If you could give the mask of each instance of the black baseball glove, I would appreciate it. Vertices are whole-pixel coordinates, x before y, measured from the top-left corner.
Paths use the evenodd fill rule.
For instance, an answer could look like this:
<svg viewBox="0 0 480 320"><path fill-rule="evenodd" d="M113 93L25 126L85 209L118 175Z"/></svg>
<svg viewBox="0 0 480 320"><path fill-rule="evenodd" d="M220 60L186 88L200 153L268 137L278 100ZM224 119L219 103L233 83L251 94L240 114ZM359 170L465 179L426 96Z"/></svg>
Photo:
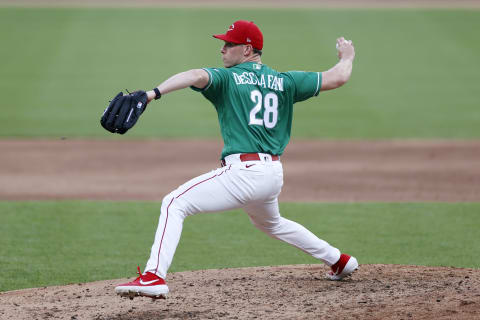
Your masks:
<svg viewBox="0 0 480 320"><path fill-rule="evenodd" d="M136 91L123 96L123 92L118 93L110 103L108 107L105 110L100 121L101 125L107 130L113 133L123 134L133 127L142 113L143 113L147 106L148 100L147 95L145 91Z"/></svg>

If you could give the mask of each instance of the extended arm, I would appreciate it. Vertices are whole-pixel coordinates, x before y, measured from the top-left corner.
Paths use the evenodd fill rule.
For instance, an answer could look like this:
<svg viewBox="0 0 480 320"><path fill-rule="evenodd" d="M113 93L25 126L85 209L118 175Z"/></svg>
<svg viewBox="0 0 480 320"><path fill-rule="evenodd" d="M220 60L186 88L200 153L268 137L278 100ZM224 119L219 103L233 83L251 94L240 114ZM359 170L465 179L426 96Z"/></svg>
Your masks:
<svg viewBox="0 0 480 320"><path fill-rule="evenodd" d="M164 95L170 92L185 88L192 86L199 88L204 88L208 83L209 79L209 75L205 70L201 69L193 69L191 70L176 74L166 80L159 85L157 87L162 95ZM149 103L155 96L155 91L151 90L147 92L148 99Z"/></svg>
<svg viewBox="0 0 480 320"><path fill-rule="evenodd" d="M136 124L138 119L144 111L148 103L156 97L155 90L147 91L140 90L125 95L121 92L117 94L113 100L111 100L109 105L103 112L100 122L105 129L113 133L124 134ZM162 95L170 92L192 86L199 88L204 88L208 83L210 79L208 74L205 70L199 69L193 69L175 75L163 82L157 87Z"/></svg>
<svg viewBox="0 0 480 320"><path fill-rule="evenodd" d="M337 46L338 54L340 61L333 67L327 71L322 72L322 80L321 89L322 91L334 89L339 87L346 83L350 78L352 70L352 66L355 55L355 51L353 46L352 41L347 41L342 37L337 39Z"/></svg>

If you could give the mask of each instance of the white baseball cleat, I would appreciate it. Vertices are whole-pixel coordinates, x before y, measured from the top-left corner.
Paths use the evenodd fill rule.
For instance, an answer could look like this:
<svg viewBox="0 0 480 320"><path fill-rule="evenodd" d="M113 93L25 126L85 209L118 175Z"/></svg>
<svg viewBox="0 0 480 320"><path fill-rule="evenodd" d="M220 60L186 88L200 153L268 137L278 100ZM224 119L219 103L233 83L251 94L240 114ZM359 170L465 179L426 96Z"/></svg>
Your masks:
<svg viewBox="0 0 480 320"><path fill-rule="evenodd" d="M340 258L335 264L331 266L331 271L326 274L326 277L330 280L337 281L349 276L358 269L358 263L355 257L352 257L346 254L341 254Z"/></svg>
<svg viewBox="0 0 480 320"><path fill-rule="evenodd" d="M115 291L118 295L132 299L136 296L142 296L149 297L153 299L165 299L169 291L168 287L165 281L161 278L155 274L148 272L142 274L139 267L137 267L139 276L133 281L120 285L115 288Z"/></svg>

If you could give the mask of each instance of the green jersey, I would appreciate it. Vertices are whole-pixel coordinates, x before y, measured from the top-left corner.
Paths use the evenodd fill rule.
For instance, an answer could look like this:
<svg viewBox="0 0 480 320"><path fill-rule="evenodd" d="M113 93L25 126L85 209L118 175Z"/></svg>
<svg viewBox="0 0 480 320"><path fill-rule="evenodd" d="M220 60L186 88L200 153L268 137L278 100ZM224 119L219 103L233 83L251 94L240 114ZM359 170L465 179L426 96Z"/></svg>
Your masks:
<svg viewBox="0 0 480 320"><path fill-rule="evenodd" d="M247 62L228 68L205 68L209 75L209 81L204 89L191 88L200 92L215 106L217 113L224 145L222 153L222 159L230 154L241 153L268 153L274 155L281 155L290 139L292 120L293 104L318 95L321 86L322 74L318 72L291 71L282 73L272 69L265 65L251 62Z"/></svg>

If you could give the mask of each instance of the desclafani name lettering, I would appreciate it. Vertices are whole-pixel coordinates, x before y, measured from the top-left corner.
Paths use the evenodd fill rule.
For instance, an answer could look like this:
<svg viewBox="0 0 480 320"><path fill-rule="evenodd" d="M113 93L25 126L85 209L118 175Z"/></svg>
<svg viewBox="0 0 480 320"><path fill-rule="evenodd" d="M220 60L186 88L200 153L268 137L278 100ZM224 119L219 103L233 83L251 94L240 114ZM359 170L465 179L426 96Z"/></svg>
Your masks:
<svg viewBox="0 0 480 320"><path fill-rule="evenodd" d="M252 72L244 72L239 74L232 72L236 85L258 85L264 88L268 88L277 91L284 91L283 83L283 79L272 75L267 75L261 74L259 79L256 74Z"/></svg>

